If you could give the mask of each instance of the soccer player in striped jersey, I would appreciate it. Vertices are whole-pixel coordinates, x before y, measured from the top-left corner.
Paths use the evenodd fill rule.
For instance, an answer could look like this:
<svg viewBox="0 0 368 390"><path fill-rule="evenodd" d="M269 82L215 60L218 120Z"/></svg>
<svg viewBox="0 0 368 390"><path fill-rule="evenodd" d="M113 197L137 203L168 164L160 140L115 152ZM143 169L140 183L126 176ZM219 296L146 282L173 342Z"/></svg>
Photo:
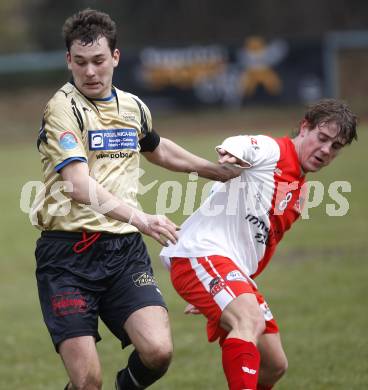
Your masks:
<svg viewBox="0 0 368 390"><path fill-rule="evenodd" d="M187 312L201 313L207 317L207 335L210 342L220 339L223 367L230 390L253 389L270 390L287 369L287 359L283 350L277 324L264 298L258 290L254 279L265 269L284 234L300 216L303 199L303 186L307 172L316 172L331 163L344 147L356 138L356 118L345 103L332 99L326 99L312 105L305 114L296 137L273 138L262 135L242 135L228 138L217 148L220 163L240 164L243 168L242 175L225 183L216 183L206 201L182 225L177 245L171 244L161 252L162 259L170 269L173 286L188 303Z"/></svg>

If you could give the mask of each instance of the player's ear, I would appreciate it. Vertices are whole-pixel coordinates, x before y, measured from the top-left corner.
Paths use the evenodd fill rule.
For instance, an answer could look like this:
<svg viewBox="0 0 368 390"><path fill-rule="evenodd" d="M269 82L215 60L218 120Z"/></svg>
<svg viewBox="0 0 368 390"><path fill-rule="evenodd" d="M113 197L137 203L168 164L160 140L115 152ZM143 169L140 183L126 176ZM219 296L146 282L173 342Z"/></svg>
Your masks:
<svg viewBox="0 0 368 390"><path fill-rule="evenodd" d="M71 70L71 56L69 51L67 51L66 54L66 58L68 69Z"/></svg>
<svg viewBox="0 0 368 390"><path fill-rule="evenodd" d="M116 67L117 67L118 63L119 63L120 55L120 51L117 49L115 49L112 55L113 59L113 66Z"/></svg>
<svg viewBox="0 0 368 390"><path fill-rule="evenodd" d="M309 131L310 130L308 121L305 119L303 119L300 125L300 129L299 134L301 137L304 137Z"/></svg>

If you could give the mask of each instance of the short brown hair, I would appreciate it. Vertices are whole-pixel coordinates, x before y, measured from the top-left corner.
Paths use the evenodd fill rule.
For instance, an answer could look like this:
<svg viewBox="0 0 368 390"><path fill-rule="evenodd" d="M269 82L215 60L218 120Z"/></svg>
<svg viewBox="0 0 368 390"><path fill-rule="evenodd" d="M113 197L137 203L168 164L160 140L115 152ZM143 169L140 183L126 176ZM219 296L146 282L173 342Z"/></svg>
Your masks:
<svg viewBox="0 0 368 390"><path fill-rule="evenodd" d="M95 10L87 8L87 9L78 12L70 17L66 20L62 29L63 35L68 52L74 40L80 40L85 45L87 45L97 41L99 37L106 37L111 53L115 50L117 41L116 23L110 18L108 14Z"/></svg>
<svg viewBox="0 0 368 390"><path fill-rule="evenodd" d="M333 122L339 127L339 138L346 140L346 143L350 144L354 139L357 140L357 133L356 129L357 125L357 118L351 111L347 104L342 101L334 99L323 99L309 106L303 118L308 122L310 130L321 124Z"/></svg>

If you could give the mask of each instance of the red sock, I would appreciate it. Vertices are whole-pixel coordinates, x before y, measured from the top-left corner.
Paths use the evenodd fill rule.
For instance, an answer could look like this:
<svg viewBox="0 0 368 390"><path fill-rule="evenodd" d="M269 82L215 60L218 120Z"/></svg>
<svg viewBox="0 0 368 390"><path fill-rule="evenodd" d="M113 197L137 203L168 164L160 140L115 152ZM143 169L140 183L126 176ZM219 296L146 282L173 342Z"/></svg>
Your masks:
<svg viewBox="0 0 368 390"><path fill-rule="evenodd" d="M256 390L257 387L258 373L260 362L260 355L258 350L254 344L237 338L227 338L222 345L222 361L224 370L230 390Z"/></svg>
<svg viewBox="0 0 368 390"><path fill-rule="evenodd" d="M274 387L271 385L259 385L258 383L257 388L257 390L270 390Z"/></svg>

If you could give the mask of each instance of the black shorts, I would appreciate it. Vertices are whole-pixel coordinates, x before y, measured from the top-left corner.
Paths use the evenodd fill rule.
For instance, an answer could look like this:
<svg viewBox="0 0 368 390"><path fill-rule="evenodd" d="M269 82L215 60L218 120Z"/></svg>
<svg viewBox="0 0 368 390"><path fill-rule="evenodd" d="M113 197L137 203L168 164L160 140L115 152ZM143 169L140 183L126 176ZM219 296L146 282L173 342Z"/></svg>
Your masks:
<svg viewBox="0 0 368 390"><path fill-rule="evenodd" d="M98 317L100 317L113 334L122 341L123 348L131 342L123 328L123 324L131 314L142 307L151 306L166 306L160 291L154 278L150 260L143 239L139 233L133 233L122 235L104 234L86 250L78 255L73 250L73 245L82 239L81 233L58 232L43 232L37 243L35 255L37 263L36 274L40 301L44 319L56 349L62 341L73 337L91 335L98 341L101 339L98 332Z"/></svg>

